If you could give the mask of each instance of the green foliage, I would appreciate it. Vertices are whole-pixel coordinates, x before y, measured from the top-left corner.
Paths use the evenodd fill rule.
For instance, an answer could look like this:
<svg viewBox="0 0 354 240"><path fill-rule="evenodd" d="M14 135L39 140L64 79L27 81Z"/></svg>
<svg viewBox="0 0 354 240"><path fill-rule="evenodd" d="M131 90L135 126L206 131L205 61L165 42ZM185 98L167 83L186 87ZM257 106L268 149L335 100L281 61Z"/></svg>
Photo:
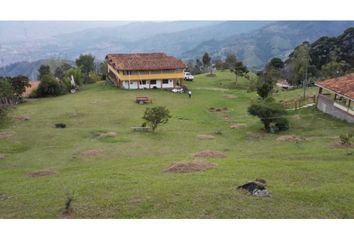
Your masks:
<svg viewBox="0 0 354 240"><path fill-rule="evenodd" d="M309 46L308 43L303 43L303 44L296 48L294 52L293 62L292 60L293 67L291 73L289 77L289 82L294 85L302 85L303 82L306 76L306 72L310 62Z"/></svg>
<svg viewBox="0 0 354 240"><path fill-rule="evenodd" d="M105 80L108 72L107 73L108 69L107 69L108 67L106 61L104 61L100 63L99 74L101 75L103 80Z"/></svg>
<svg viewBox="0 0 354 240"><path fill-rule="evenodd" d="M55 77L58 79L63 80L65 76L65 72L72 68L72 66L66 63L65 63L60 66L59 66L55 69L54 76Z"/></svg>
<svg viewBox="0 0 354 240"><path fill-rule="evenodd" d="M171 116L169 110L165 107L161 106L157 106L159 107L147 108L145 111L143 118L151 127L153 133L158 126L158 125L167 123L169 118L171 118Z"/></svg>
<svg viewBox="0 0 354 240"><path fill-rule="evenodd" d="M25 92L26 87L28 87L30 86L28 77L21 75L11 78L11 84L13 89L16 96L19 97Z"/></svg>
<svg viewBox="0 0 354 240"><path fill-rule="evenodd" d="M345 134L341 134L339 137L341 145L346 146L351 146L352 142L353 132L348 132Z"/></svg>
<svg viewBox="0 0 354 240"><path fill-rule="evenodd" d="M205 52L202 58L203 65L206 67L210 66L211 60L211 58L207 52Z"/></svg>
<svg viewBox="0 0 354 240"><path fill-rule="evenodd" d="M87 84L91 83L95 83L101 80L100 74L99 76L98 74L94 72L90 72L88 78L87 82L86 82Z"/></svg>
<svg viewBox="0 0 354 240"><path fill-rule="evenodd" d="M36 92L37 96L37 97L41 97L58 96L64 94L66 91L66 87L57 80L55 79L53 75L49 74L42 76L41 82L40 83Z"/></svg>
<svg viewBox="0 0 354 240"><path fill-rule="evenodd" d="M271 66L277 69L280 69L284 67L284 63L280 58L274 57L276 58L272 58L269 64Z"/></svg>
<svg viewBox="0 0 354 240"><path fill-rule="evenodd" d="M329 55L329 57L330 61L326 64L321 66L321 73L324 78L332 78L344 75L347 70L349 66L348 65L345 61L338 61L337 50L332 50Z"/></svg>
<svg viewBox="0 0 354 240"><path fill-rule="evenodd" d="M288 122L284 115L286 115L286 112L283 106L279 103L275 102L275 100L271 98L266 99L258 101L259 102L253 103L251 105L248 109L249 114L253 115L258 117L264 125L265 130L268 132L281 131L288 130L289 127Z"/></svg>
<svg viewBox="0 0 354 240"><path fill-rule="evenodd" d="M89 75L90 72L95 71L95 62L94 64L95 57L90 54L86 54L88 55L79 55L81 56L77 59L76 60L76 65L80 68L83 75L84 83L86 83L90 82Z"/></svg>
<svg viewBox="0 0 354 240"><path fill-rule="evenodd" d="M0 104L5 104L3 105L11 104L14 99L15 92L13 88L10 80L6 78L0 78Z"/></svg>
<svg viewBox="0 0 354 240"><path fill-rule="evenodd" d="M42 80L42 78L46 75L47 75L51 74L50 67L47 65L41 65L38 70L39 74L38 75L38 80Z"/></svg>
<svg viewBox="0 0 354 240"><path fill-rule="evenodd" d="M271 95L274 85L272 81L268 79L267 78L266 76L262 76L262 77L259 81L256 88L257 92L257 93L262 99L266 99L267 98Z"/></svg>
<svg viewBox="0 0 354 240"><path fill-rule="evenodd" d="M235 75L235 86L237 87L238 80L238 76L244 77L248 77L247 74L249 72L247 68L241 61L237 61L234 66L230 69Z"/></svg>
<svg viewBox="0 0 354 240"><path fill-rule="evenodd" d="M230 70L234 68L234 67L238 61L235 54L231 53L229 54L228 54L225 60L224 65L224 69L230 69Z"/></svg>
<svg viewBox="0 0 354 240"><path fill-rule="evenodd" d="M64 76L65 81L70 83L71 79L71 76L73 76L75 83L77 86L81 86L83 81L82 76L81 70L78 68L72 68L68 70L65 73L65 78Z"/></svg>

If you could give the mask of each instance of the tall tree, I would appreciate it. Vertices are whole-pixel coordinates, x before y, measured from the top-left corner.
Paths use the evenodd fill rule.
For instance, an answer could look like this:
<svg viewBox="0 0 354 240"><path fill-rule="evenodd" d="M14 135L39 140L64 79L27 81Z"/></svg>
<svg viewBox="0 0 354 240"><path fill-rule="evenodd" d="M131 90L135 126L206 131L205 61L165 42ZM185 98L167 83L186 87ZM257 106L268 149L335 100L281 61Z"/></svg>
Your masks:
<svg viewBox="0 0 354 240"><path fill-rule="evenodd" d="M321 72L324 78L332 78L340 76L345 74L345 73L349 67L349 65L344 61L338 61L337 58L337 52L336 50L332 50L329 55L329 57L330 61L326 64L321 67Z"/></svg>
<svg viewBox="0 0 354 240"><path fill-rule="evenodd" d="M235 87L237 87L238 81L238 76L242 77L243 76L247 76L245 75L249 72L247 68L241 61L237 61L231 70L235 75Z"/></svg>
<svg viewBox="0 0 354 240"><path fill-rule="evenodd" d="M233 68L236 64L238 61L235 54L231 53L229 53L226 58L225 61L225 68L230 69L230 70L233 69Z"/></svg>
<svg viewBox="0 0 354 240"><path fill-rule="evenodd" d="M292 63L292 69L291 74L289 78L289 81L294 85L303 85L305 80L308 76L306 76L308 73L308 69L311 61L309 51L309 43L305 42L295 49L293 58Z"/></svg>
<svg viewBox="0 0 354 240"><path fill-rule="evenodd" d="M50 71L50 67L47 65L41 65L38 70L39 74L38 76L38 80L42 80L43 76L47 75L51 73Z"/></svg>
<svg viewBox="0 0 354 240"><path fill-rule="evenodd" d="M26 87L29 87L29 80L27 76L19 75L12 78L11 79L11 83L12 87L14 90L15 95L18 101L21 97L21 96L25 91Z"/></svg>
<svg viewBox="0 0 354 240"><path fill-rule="evenodd" d="M79 55L81 56L77 59L76 60L76 65L80 68L82 73L84 77L84 82L85 84L89 77L89 73L95 71L95 64L94 62L95 58L93 55L89 54L85 55Z"/></svg>
<svg viewBox="0 0 354 240"><path fill-rule="evenodd" d="M205 68L209 68L211 63L211 58L207 52L205 52L202 58L202 61Z"/></svg>

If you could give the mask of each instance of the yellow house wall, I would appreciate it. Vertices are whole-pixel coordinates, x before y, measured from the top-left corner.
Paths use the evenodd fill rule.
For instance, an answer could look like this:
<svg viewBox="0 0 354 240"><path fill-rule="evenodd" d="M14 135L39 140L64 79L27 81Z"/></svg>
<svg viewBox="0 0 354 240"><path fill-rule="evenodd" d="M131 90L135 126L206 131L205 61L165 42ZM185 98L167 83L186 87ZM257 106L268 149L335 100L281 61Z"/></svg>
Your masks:
<svg viewBox="0 0 354 240"><path fill-rule="evenodd" d="M138 75L140 74L134 75L123 75L120 71L120 73L111 66L108 63L108 70L112 71L121 81L138 80L153 80L172 79L184 79L184 73L182 69L181 72L175 73L168 73L150 74L146 74Z"/></svg>

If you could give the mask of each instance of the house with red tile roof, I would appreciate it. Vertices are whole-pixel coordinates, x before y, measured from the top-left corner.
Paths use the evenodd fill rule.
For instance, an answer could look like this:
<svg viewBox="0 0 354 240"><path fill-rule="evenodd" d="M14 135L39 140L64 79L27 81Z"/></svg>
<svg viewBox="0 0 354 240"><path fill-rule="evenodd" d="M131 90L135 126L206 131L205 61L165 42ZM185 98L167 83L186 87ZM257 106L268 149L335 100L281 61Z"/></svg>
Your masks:
<svg viewBox="0 0 354 240"><path fill-rule="evenodd" d="M125 89L140 89L163 88L174 88L182 85L184 78L184 70L186 67L184 63L173 56L169 56L164 53L134 53L130 54L108 54L105 59L107 63L108 71L108 80L112 82L117 87Z"/></svg>
<svg viewBox="0 0 354 240"><path fill-rule="evenodd" d="M317 107L318 109L335 117L349 122L354 123L354 73L348 75L322 81L315 83L319 88L319 92L317 102Z"/></svg>

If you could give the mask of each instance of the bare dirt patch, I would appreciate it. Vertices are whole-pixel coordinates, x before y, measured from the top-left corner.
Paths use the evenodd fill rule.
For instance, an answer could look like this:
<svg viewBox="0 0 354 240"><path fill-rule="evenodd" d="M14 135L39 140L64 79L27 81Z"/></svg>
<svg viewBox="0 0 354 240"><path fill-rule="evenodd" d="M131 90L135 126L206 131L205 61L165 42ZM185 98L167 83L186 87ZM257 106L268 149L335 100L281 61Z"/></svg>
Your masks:
<svg viewBox="0 0 354 240"><path fill-rule="evenodd" d="M117 136L117 133L112 131L111 132L99 131L95 133L95 136L98 138L102 138L113 137Z"/></svg>
<svg viewBox="0 0 354 240"><path fill-rule="evenodd" d="M199 161L193 160L195 161L183 161L175 163L169 167L165 170L166 172L179 173L185 173L192 172L203 171L211 169L216 168L216 164L211 163L204 161Z"/></svg>
<svg viewBox="0 0 354 240"><path fill-rule="evenodd" d="M226 107L211 107L207 109L209 110L207 111L212 112L229 112L228 108Z"/></svg>
<svg viewBox="0 0 354 240"><path fill-rule="evenodd" d="M103 152L103 150L99 149L89 149L91 150L87 150L80 153L81 156L84 157L95 157L101 155Z"/></svg>
<svg viewBox="0 0 354 240"><path fill-rule="evenodd" d="M56 172L51 170L39 170L41 171L37 171L30 173L29 172L29 176L34 177L38 177L51 176L56 175Z"/></svg>
<svg viewBox="0 0 354 240"><path fill-rule="evenodd" d="M224 98L227 99L236 99L236 96L230 95L224 95Z"/></svg>
<svg viewBox="0 0 354 240"><path fill-rule="evenodd" d="M12 132L0 132L0 139L6 139L14 135L14 133Z"/></svg>
<svg viewBox="0 0 354 240"><path fill-rule="evenodd" d="M234 124L229 127L232 129L242 129L247 127L247 125L245 124L238 123L240 124Z"/></svg>
<svg viewBox="0 0 354 240"><path fill-rule="evenodd" d="M198 152L194 154L194 157L197 158L224 158L227 156L223 153L218 151L205 150L205 151Z"/></svg>
<svg viewBox="0 0 354 240"><path fill-rule="evenodd" d="M4 154L0 154L0 160L1 160L5 159L5 155Z"/></svg>
<svg viewBox="0 0 354 240"><path fill-rule="evenodd" d="M198 137L197 135L198 139L203 140L211 140L215 139L215 136L211 135L198 135Z"/></svg>
<svg viewBox="0 0 354 240"><path fill-rule="evenodd" d="M277 139L277 141L290 142L301 142L307 140L304 138L299 136L291 135L282 135L284 136L279 136Z"/></svg>
<svg viewBox="0 0 354 240"><path fill-rule="evenodd" d="M19 121L26 121L30 120L30 117L28 116L16 116L15 119Z"/></svg>

